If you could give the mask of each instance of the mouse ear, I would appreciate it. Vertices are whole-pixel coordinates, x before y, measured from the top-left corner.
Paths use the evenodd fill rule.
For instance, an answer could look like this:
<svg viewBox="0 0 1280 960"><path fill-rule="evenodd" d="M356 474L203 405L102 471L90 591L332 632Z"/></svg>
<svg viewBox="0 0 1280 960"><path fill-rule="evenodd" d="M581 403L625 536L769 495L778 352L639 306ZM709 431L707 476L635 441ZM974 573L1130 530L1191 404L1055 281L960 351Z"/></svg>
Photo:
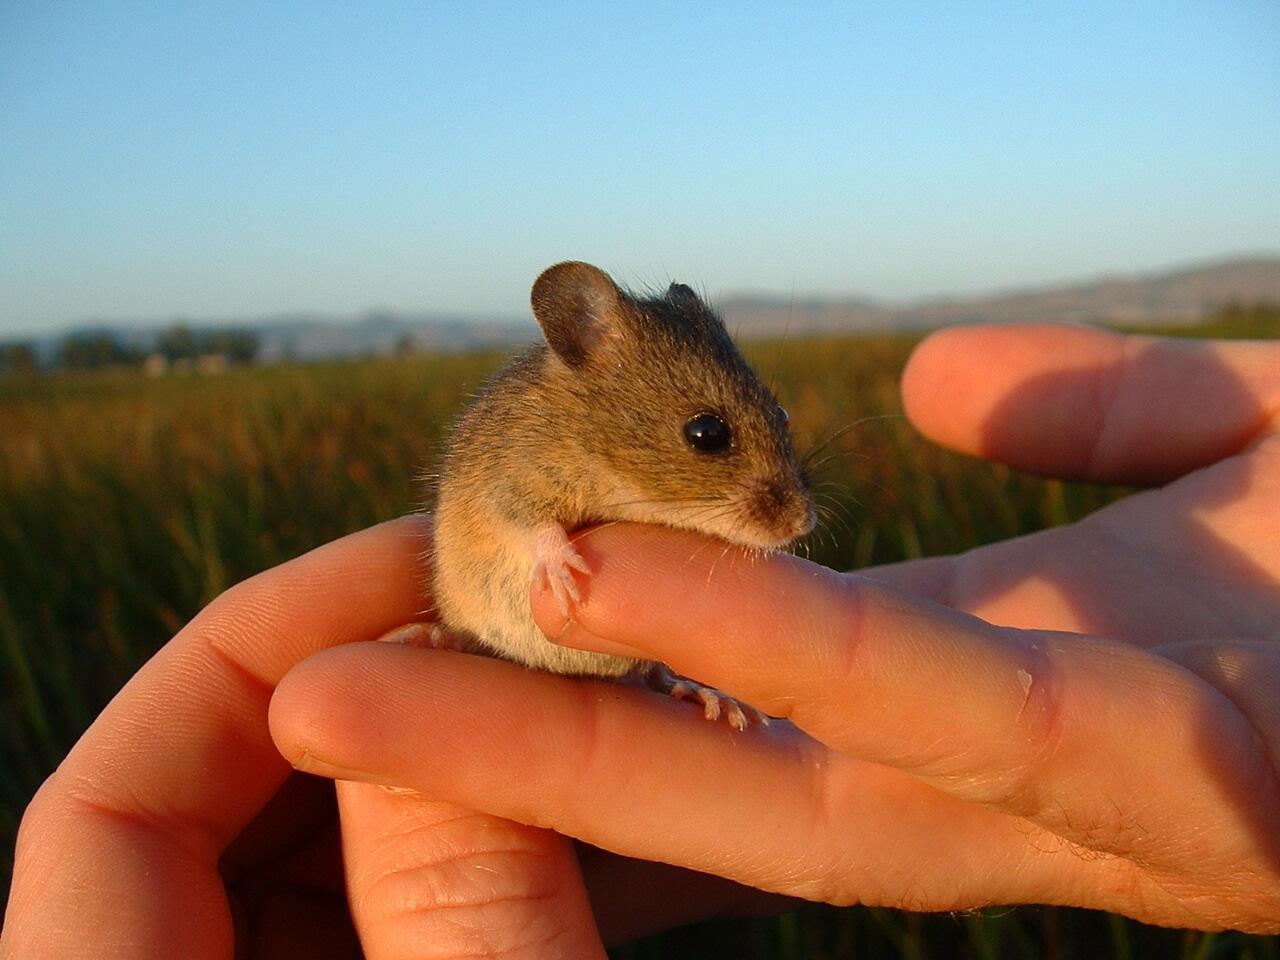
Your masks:
<svg viewBox="0 0 1280 960"><path fill-rule="evenodd" d="M584 262L568 261L551 266L537 278L530 293L533 312L551 349L570 367L580 367L608 346L609 342L620 335L618 312L621 294L609 276L598 268Z"/></svg>
<svg viewBox="0 0 1280 960"><path fill-rule="evenodd" d="M674 281L670 286L668 292L668 300L678 307L702 306L702 302L698 295L689 286Z"/></svg>

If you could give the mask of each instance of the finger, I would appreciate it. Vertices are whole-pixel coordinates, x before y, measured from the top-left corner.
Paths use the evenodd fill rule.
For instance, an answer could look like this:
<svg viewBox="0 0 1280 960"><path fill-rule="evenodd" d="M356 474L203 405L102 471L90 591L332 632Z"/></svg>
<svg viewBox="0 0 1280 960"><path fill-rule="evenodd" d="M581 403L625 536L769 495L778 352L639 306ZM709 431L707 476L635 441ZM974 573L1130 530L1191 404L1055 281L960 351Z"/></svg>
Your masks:
<svg viewBox="0 0 1280 960"><path fill-rule="evenodd" d="M837 903L865 903L937 910L1016 901L1080 903L1135 886L1164 905L1170 899L1131 875L1131 865L1109 858L1079 858L1055 837L1013 817L962 803L903 773L830 753L784 724L738 733L704 720L695 707L624 685L535 674L518 666L471 656L369 644L328 651L301 664L283 680L272 703L272 729L281 751L306 771L347 779L404 784L446 801L572 836L619 854L708 872L767 891Z"/></svg>
<svg viewBox="0 0 1280 960"><path fill-rule="evenodd" d="M572 843L557 834L403 791L394 792L364 783L338 782L338 792L343 824L343 846L350 906L368 960L447 960L451 957L513 958L539 956L604 957Z"/></svg>
<svg viewBox="0 0 1280 960"><path fill-rule="evenodd" d="M774 715L785 716L825 745L859 758L899 768L957 798L1026 818L1061 836L1117 855L1151 856L1142 846L1152 834L1188 843L1187 824L1204 824L1223 834L1220 868L1229 873L1244 863L1264 873L1279 861L1280 795L1250 722L1220 692L1166 659L1133 647L1082 636L1003 629L861 578L841 575L791 556L758 557L707 549L705 539L652 527L599 528L576 542L593 571L584 599L567 624L539 592L534 593L534 613L546 633L564 644L664 661L676 671L726 691ZM1271 833L1261 830L1254 810L1264 809ZM1142 834L1125 821L1141 810Z"/></svg>
<svg viewBox="0 0 1280 960"><path fill-rule="evenodd" d="M130 680L42 787L23 818L16 851L14 880L4 931L4 946L18 955L39 955L121 957L168 955L197 957L230 955L230 922L216 866L220 853L280 785L290 770L274 749L267 730L267 707L273 685L294 662L323 647L375 637L420 613L424 520L406 517L344 538L238 585L208 606Z"/></svg>
<svg viewBox="0 0 1280 960"><path fill-rule="evenodd" d="M957 561L963 559L962 555L929 557L857 569L858 575L873 579L905 592L972 613L967 607L957 605L954 598L957 569Z"/></svg>
<svg viewBox="0 0 1280 960"><path fill-rule="evenodd" d="M1280 678L1280 645L1272 640L1222 639L1176 643L1160 649L1161 655L1183 666L1221 692L1250 719L1259 736L1274 769L1280 770L1280 703L1273 678Z"/></svg>
<svg viewBox="0 0 1280 960"><path fill-rule="evenodd" d="M907 414L923 433L946 446L1046 475L1114 482L1161 483L1236 453L1264 431L1273 430L1280 414L1280 345L1257 342L1196 341L1122 335L1089 328L1061 325L956 327L933 334L916 349L903 375L902 392Z"/></svg>

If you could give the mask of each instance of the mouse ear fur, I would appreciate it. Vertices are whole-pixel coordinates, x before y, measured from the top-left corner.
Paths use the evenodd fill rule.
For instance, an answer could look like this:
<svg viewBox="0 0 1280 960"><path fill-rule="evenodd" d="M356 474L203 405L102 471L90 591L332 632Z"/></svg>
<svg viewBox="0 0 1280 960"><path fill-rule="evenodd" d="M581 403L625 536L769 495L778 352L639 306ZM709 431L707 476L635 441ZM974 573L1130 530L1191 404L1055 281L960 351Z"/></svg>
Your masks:
<svg viewBox="0 0 1280 960"><path fill-rule="evenodd" d="M548 344L560 359L573 368L580 367L608 346L609 342L621 334L618 315L621 294L609 276L596 267L583 262L569 261L554 265L543 272L534 283L531 293L532 310Z"/></svg>
<svg viewBox="0 0 1280 960"><path fill-rule="evenodd" d="M670 286L668 292L668 301L679 307L702 306L701 298L689 286L674 281Z"/></svg>

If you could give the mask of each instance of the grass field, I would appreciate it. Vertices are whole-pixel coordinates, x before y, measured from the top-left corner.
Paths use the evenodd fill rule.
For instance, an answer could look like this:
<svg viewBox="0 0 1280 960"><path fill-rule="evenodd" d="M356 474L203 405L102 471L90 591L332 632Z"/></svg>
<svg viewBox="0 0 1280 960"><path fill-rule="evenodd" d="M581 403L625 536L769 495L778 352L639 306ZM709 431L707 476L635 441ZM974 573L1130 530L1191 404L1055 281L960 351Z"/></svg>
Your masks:
<svg viewBox="0 0 1280 960"><path fill-rule="evenodd" d="M336 536L415 508L422 493L413 477L429 469L440 434L466 393L500 360L494 354L239 370L217 377L146 379L130 371L0 379L0 894L7 892L14 832L27 799L105 702L149 655L208 601L232 583ZM812 544L813 559L842 568L955 551L1078 518L1124 492L1040 480L940 451L918 438L900 416L895 380L913 341L886 337L761 344L748 351L787 405L802 446L860 418L823 480L833 519ZM619 950L623 958L722 956L749 957L1278 957L1276 941L1228 934L1211 936L1159 930L1087 911L1030 908L923 917L869 909L838 910L813 906L770 920L706 924ZM1221 324L1213 332L1276 336L1280 317Z"/></svg>

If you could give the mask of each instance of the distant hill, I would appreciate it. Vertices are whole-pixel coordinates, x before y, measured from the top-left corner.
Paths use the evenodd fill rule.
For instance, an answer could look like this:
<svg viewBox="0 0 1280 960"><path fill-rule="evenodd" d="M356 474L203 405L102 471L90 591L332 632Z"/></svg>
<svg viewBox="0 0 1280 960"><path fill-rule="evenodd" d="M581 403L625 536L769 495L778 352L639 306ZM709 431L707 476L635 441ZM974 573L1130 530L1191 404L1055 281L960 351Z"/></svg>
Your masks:
<svg viewBox="0 0 1280 960"><path fill-rule="evenodd" d="M399 314L388 311L376 311L351 320L310 316L282 317L247 326L259 335L261 344L258 359L264 363L287 359L305 360L357 356L389 356L407 347L425 351L446 351L495 347L504 348L514 344L532 341L538 334L532 319L432 314Z"/></svg>
<svg viewBox="0 0 1280 960"><path fill-rule="evenodd" d="M251 331L258 340L257 362L268 363L392 355L407 349L437 352L507 347L531 341L539 334L532 319L428 313L415 314L373 311L353 317L303 313L219 320L197 320L182 317L167 321L114 322L103 320L83 321L68 332L34 338L33 346L42 363L51 363L64 337L79 334L109 334L128 350L145 354L157 348L162 332L179 323L195 331L230 329Z"/></svg>
<svg viewBox="0 0 1280 960"><path fill-rule="evenodd" d="M892 330L919 330L960 323L1071 320L1108 323L1191 322L1230 303L1280 303L1280 255L1231 259L1142 276L1107 277L1060 286L1022 289L969 297L937 298L905 303L883 302L864 297L789 297L773 295L738 295L719 298L716 304L733 333L748 338L790 333ZM259 340L259 362L390 355L407 348L436 351L510 347L535 340L538 331L531 317L519 318L428 313L413 314L376 310L352 317L299 314L217 321L183 319L194 330L235 328L252 331ZM179 321L149 323L97 321L79 323L73 332L106 332L132 351L146 353L156 347L161 331ZM41 362L49 363L65 333L35 338L34 349Z"/></svg>
<svg viewBox="0 0 1280 960"><path fill-rule="evenodd" d="M1233 259L1144 276L1109 277L1048 288L1030 288L972 297L938 298L909 303L883 303L864 298L844 299L805 298L794 301L774 296L740 296L725 298L718 305L729 326L742 336L760 336L788 329L794 333L851 330L927 329L957 323L999 323L1023 321L1068 320L1108 323L1139 323L1151 321L1192 322L1234 301L1280 303L1280 256Z"/></svg>

